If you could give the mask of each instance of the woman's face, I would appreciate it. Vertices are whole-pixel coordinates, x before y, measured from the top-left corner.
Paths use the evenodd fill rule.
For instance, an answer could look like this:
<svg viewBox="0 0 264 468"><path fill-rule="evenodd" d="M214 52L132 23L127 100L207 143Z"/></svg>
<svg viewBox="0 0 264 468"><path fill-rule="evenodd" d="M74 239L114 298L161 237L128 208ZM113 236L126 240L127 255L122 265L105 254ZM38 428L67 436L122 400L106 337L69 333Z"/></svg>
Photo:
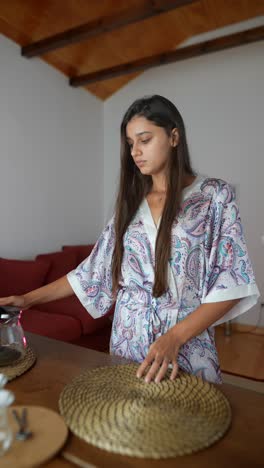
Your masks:
<svg viewBox="0 0 264 468"><path fill-rule="evenodd" d="M171 136L168 136L164 128L156 126L156 125L142 116L136 116L128 122L126 129L126 136L130 149L132 158L143 175L156 175L164 172L171 152L172 147L177 145L179 136L177 129L173 129Z"/></svg>

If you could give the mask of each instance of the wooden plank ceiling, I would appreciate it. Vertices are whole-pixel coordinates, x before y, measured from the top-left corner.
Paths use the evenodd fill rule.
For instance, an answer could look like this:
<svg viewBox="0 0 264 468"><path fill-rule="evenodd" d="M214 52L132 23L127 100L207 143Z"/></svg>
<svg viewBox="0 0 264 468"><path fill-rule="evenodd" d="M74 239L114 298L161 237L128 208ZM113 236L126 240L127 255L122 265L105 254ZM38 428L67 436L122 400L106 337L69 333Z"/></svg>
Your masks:
<svg viewBox="0 0 264 468"><path fill-rule="evenodd" d="M184 1L179 0L180 6L169 11L124 26L44 54L41 58L72 79L72 85L76 77L93 73L118 66L126 70L126 74L114 78L101 80L84 87L103 101L143 71L129 73L133 68L122 67L122 65L148 57L148 58L173 51L185 40L195 35L210 31L264 14L264 0L204 0ZM0 0L0 32L23 47L45 38L61 33L73 28L107 17L119 16L129 11L134 15L141 10L153 8L169 2L141 0L24 0ZM22 57L21 60L30 60Z"/></svg>

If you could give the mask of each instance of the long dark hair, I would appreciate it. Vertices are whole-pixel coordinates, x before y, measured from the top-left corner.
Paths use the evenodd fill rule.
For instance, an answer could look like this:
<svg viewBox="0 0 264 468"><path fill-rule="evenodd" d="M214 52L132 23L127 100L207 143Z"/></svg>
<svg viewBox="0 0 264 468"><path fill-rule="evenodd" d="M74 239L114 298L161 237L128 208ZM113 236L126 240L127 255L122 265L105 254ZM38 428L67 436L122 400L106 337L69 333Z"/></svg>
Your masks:
<svg viewBox="0 0 264 468"><path fill-rule="evenodd" d="M131 151L127 142L126 129L128 123L134 116L142 116L156 125L165 129L167 136L171 135L172 129L177 128L179 135L179 141L177 146L171 148L171 156L168 161L167 180L167 194L156 242L155 261L155 279L153 289L153 297L159 297L166 291L167 287L168 262L170 258L171 246L171 236L167 235L171 232L173 223L176 219L181 204L181 195L186 175L194 175L190 161L183 119L174 104L164 97L157 95L153 95L136 100L128 109L123 118L121 125L121 163L119 189L115 209L115 231L116 237L112 265L113 291L117 291L120 277L123 254L123 237L130 223L137 211L144 197L150 192L152 185L152 177L148 175L143 175L135 164L131 155Z"/></svg>

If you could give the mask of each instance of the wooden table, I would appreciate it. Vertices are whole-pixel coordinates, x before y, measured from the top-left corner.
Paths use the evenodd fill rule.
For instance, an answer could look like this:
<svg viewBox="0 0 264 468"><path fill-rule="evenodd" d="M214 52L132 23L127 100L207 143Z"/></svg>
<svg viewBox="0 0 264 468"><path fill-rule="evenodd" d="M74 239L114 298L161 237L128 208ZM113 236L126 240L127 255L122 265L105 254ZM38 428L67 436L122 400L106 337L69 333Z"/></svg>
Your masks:
<svg viewBox="0 0 264 468"><path fill-rule="evenodd" d="M232 426L224 438L209 448L192 455L156 461L115 455L99 449L70 434L63 451L75 455L80 459L97 467L121 468L126 467L148 468L177 467L183 468L188 467L215 468L240 467L251 468L264 465L264 441L263 437L264 413L264 395L248 390L225 384L220 387L231 403L233 416ZM115 357L81 347L35 335L27 333L28 343L33 347L37 355L37 361L34 367L26 373L10 382L6 387L15 393L16 404L40 405L58 411L58 400L63 387L84 370L102 366L114 365L125 361L120 358ZM59 455L44 465L48 468L67 468L75 466Z"/></svg>

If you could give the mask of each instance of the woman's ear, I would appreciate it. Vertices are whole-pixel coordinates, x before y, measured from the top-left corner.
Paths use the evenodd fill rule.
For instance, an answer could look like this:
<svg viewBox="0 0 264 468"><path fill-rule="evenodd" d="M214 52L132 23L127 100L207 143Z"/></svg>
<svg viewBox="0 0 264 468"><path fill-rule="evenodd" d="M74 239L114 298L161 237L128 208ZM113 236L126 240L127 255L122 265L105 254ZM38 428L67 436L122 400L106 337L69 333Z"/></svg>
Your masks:
<svg viewBox="0 0 264 468"><path fill-rule="evenodd" d="M171 143L173 147L176 147L178 145L179 139L179 133L177 128L173 128L171 134Z"/></svg>

